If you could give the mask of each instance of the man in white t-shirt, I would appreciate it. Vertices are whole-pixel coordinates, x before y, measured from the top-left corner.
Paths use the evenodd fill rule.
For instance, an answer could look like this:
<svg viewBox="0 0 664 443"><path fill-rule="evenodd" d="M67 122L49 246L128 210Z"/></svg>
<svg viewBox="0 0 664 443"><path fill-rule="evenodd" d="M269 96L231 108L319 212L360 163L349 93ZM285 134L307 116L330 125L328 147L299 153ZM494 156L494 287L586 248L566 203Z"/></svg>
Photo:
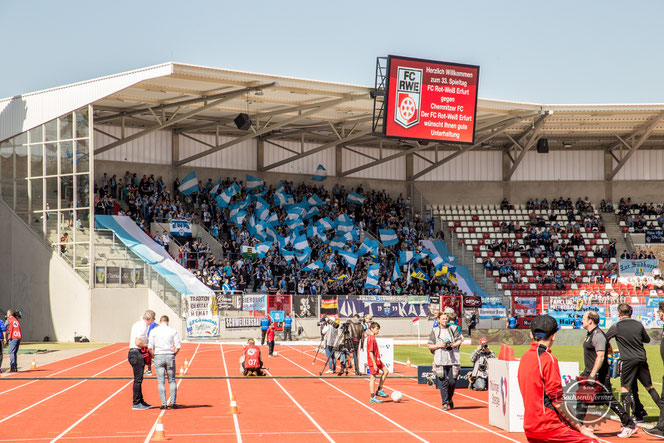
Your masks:
<svg viewBox="0 0 664 443"><path fill-rule="evenodd" d="M161 409L167 409L167 401L165 393L165 376L168 376L170 392L170 405L171 409L177 408L176 398L177 390L177 385L175 379L175 357L180 350L181 346L181 342L177 330L169 326L169 316L163 315L160 319L160 324L150 333L148 346L150 353L154 358L155 368L158 381L158 389L161 401Z"/></svg>
<svg viewBox="0 0 664 443"><path fill-rule="evenodd" d="M132 410L146 410L153 407L143 400L142 390L143 372L145 364L145 360L141 348L147 349L148 343L148 327L155 321L155 312L151 310L146 310L141 320L133 324L131 329L129 346L128 361L132 367L134 376L133 391L133 399Z"/></svg>

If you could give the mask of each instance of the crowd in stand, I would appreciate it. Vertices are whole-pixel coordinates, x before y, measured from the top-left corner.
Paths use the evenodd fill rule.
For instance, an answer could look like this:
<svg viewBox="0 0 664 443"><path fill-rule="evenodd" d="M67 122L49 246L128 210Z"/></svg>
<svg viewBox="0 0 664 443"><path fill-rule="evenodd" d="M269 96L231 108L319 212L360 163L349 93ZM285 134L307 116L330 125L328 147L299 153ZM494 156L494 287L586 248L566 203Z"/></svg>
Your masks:
<svg viewBox="0 0 664 443"><path fill-rule="evenodd" d="M645 232L646 230L655 228L660 229L664 226L664 205L651 203L633 203L630 198L622 198L619 202L617 216L620 221L623 221L628 228L633 228L635 232Z"/></svg>
<svg viewBox="0 0 664 443"><path fill-rule="evenodd" d="M436 276L431 251L423 250L420 240L443 239L442 231L435 234L433 220L425 221L417 214L412 214L407 201L401 195L395 200L384 191L367 191L361 186L352 191L366 199L361 205L348 200L349 191L343 186L334 185L330 191L321 185L296 184L284 181L278 188L269 185L250 190L242 180L228 178L216 184L210 179L205 183L199 181L199 191L184 197L178 190L180 182L176 180L172 194L164 185L163 178L144 175L140 180L135 173L127 172L123 178L103 176L99 185L95 184L97 199L103 202L118 199L127 206L126 215L131 216L147 233L151 222L173 219L197 220L222 244L224 257L220 259L212 254L207 244L195 239L181 243L174 257L208 286L216 290L233 290L309 294L424 294L461 295L458 287L446 274ZM297 233L302 233L320 220L349 220L353 227L345 236L343 250L357 253L365 238L379 240L378 229L394 229L398 238L398 245L389 247L380 246L376 251L359 256L354 267L340 253L341 248L329 245L341 234L333 229L306 238L311 251L309 257L301 262L293 258L294 249L292 243L284 248L275 245L265 254L257 257L242 253L243 247L254 247L265 240L249 226L258 219L257 196L270 204L270 214L277 219L273 224L276 234L282 238L294 236L286 209L275 200L278 192L292 197L294 203L306 201L316 195L319 202L315 215L305 219ZM395 276L395 262L399 260L399 251L412 251L416 259L398 267L403 275ZM217 197L235 183L239 189L225 207L219 206ZM373 264L380 265L378 283L366 288L368 267ZM231 207L242 202L250 202L243 209L247 214L241 221L233 219ZM323 269L302 270L316 262L324 263ZM162 244L167 243L160 235L153 237ZM417 269L422 272L413 277L409 274Z"/></svg>

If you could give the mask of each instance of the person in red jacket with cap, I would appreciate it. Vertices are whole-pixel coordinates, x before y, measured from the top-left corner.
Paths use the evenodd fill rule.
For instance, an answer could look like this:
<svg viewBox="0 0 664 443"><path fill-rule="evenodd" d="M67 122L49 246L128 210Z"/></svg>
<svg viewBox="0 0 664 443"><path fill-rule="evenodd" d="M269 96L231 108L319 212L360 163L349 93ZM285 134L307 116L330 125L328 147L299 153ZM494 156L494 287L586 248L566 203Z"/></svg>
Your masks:
<svg viewBox="0 0 664 443"><path fill-rule="evenodd" d="M269 327L266 334L266 341L268 346L269 354L268 354L270 357L273 356L274 349L275 343L275 326L273 322Z"/></svg>
<svg viewBox="0 0 664 443"><path fill-rule="evenodd" d="M568 414L566 409L563 405L563 392L560 372L557 359L551 354L550 349L554 342L556 333L559 328L556 320L548 315L541 315L532 320L530 336L534 340L530 348L521 358L518 371L519 386L524 404L524 432L529 442L543 443L548 442L582 443L598 442L591 429L584 426L577 426L575 419Z"/></svg>

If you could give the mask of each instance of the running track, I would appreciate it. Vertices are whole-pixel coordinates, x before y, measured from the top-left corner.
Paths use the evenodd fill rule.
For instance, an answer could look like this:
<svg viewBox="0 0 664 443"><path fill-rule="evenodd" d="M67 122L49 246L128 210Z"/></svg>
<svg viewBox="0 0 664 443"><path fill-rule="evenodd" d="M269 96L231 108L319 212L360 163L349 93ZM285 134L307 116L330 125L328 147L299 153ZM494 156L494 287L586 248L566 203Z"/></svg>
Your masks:
<svg viewBox="0 0 664 443"><path fill-rule="evenodd" d="M460 389L455 395L455 410L441 412L439 392L403 375L416 375L415 369L397 365L398 374L391 374L386 384L386 392L396 389L405 394L402 403L368 404L368 379L331 376L308 379L187 379L187 376L239 376L240 345L186 343L177 358L178 371L185 359L191 362L185 376L179 380L178 400L183 409L131 411L131 380L12 380L17 377L130 377L132 373L127 360L127 344L115 344L29 371L0 379L0 441L103 441L113 439L123 442L150 442L158 416L162 417L167 438L172 441L293 441L314 442L376 440L383 442L440 441L525 442L523 434L507 433L488 425L487 394ZM319 355L313 366L314 346L277 346L278 357L266 358L267 349L263 346L263 358L272 376L317 376L325 359ZM159 405L156 378L150 377L143 382L144 397L150 404ZM598 435L604 441L616 441L617 424L607 424ZM231 394L236 396L239 415L228 415ZM646 435L640 432L630 441L646 441Z"/></svg>

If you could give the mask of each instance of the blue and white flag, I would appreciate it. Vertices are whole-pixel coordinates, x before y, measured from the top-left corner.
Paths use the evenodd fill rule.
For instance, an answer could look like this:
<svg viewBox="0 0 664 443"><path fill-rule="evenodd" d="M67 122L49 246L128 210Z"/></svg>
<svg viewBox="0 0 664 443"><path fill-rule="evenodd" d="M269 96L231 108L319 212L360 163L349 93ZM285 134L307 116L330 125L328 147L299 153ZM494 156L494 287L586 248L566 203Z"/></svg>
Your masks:
<svg viewBox="0 0 664 443"><path fill-rule="evenodd" d="M300 264L304 263L308 260L311 255L312 251L311 248L308 247L302 251L298 252L294 252L297 260Z"/></svg>
<svg viewBox="0 0 664 443"><path fill-rule="evenodd" d="M273 213L268 217L266 221L271 224L274 225L274 224L278 224L279 220L277 213Z"/></svg>
<svg viewBox="0 0 664 443"><path fill-rule="evenodd" d="M395 281L401 278L401 269L396 260L395 260L393 273L392 276L392 281Z"/></svg>
<svg viewBox="0 0 664 443"><path fill-rule="evenodd" d="M275 188L275 193L283 193L285 188L284 189L283 181L280 181L280 182L276 189Z"/></svg>
<svg viewBox="0 0 664 443"><path fill-rule="evenodd" d="M307 220L314 216L314 215L318 215L320 212L318 208L314 206L315 207L311 207L306 213L304 217L305 220Z"/></svg>
<svg viewBox="0 0 664 443"><path fill-rule="evenodd" d="M267 252L271 249L272 245L272 242L263 242L265 243L260 243L255 245L254 248L258 257L260 258L264 258L267 254Z"/></svg>
<svg viewBox="0 0 664 443"><path fill-rule="evenodd" d="M367 277L365 284L365 288L379 288L378 284L379 280L379 276L380 264L374 264L368 267Z"/></svg>
<svg viewBox="0 0 664 443"><path fill-rule="evenodd" d="M246 176L246 187L248 190L252 190L261 187L264 183L262 180L256 177L255 177L248 174Z"/></svg>
<svg viewBox="0 0 664 443"><path fill-rule="evenodd" d="M368 253L374 255L378 253L379 244L378 240L372 240L366 237L362 243L359 248L358 252L361 256Z"/></svg>
<svg viewBox="0 0 664 443"><path fill-rule="evenodd" d="M323 218L318 220L318 222L317 222L323 229L325 231L332 229L333 229L333 224L331 220L327 217L325 217Z"/></svg>
<svg viewBox="0 0 664 443"><path fill-rule="evenodd" d="M338 216L336 220L336 223L344 223L348 224L348 223L352 224L352 219L346 214L342 214Z"/></svg>
<svg viewBox="0 0 664 443"><path fill-rule="evenodd" d="M323 264L320 260L314 262L301 269L303 270L301 271L310 272L321 269L325 266Z"/></svg>
<svg viewBox="0 0 664 443"><path fill-rule="evenodd" d="M358 260L358 255L343 249L338 251L339 255L347 262L350 267L354 270Z"/></svg>
<svg viewBox="0 0 664 443"><path fill-rule="evenodd" d="M301 235L295 239L293 243L293 247L298 250L304 250L310 247L306 235Z"/></svg>
<svg viewBox="0 0 664 443"><path fill-rule="evenodd" d="M288 263L290 263L295 257L295 253L294 251L290 251L280 248L280 252L281 254Z"/></svg>
<svg viewBox="0 0 664 443"><path fill-rule="evenodd" d="M224 208L228 206L231 199L231 197L230 197L223 192L222 193L216 196L215 200L218 206L223 209Z"/></svg>
<svg viewBox="0 0 664 443"><path fill-rule="evenodd" d="M286 220L297 220L301 219L305 211L303 208L299 207L294 207L287 210L287 216Z"/></svg>
<svg viewBox="0 0 664 443"><path fill-rule="evenodd" d="M384 247L398 244L399 242L396 232L392 229L379 229L380 238L382 243Z"/></svg>
<svg viewBox="0 0 664 443"><path fill-rule="evenodd" d="M350 191L352 192L349 192L346 198L346 201L352 203L358 204L362 204L365 202L366 198L355 192Z"/></svg>
<svg viewBox="0 0 664 443"><path fill-rule="evenodd" d="M193 171L185 177L181 183L178 189L183 195L189 195L193 193L199 192L198 180L194 171Z"/></svg>
<svg viewBox="0 0 664 443"><path fill-rule="evenodd" d="M346 243L346 240L342 237L335 237L329 244L330 248L334 250L337 249L343 249Z"/></svg>
<svg viewBox="0 0 664 443"><path fill-rule="evenodd" d="M217 194L219 190L221 183L222 179L220 176L220 178L210 191L213 196Z"/></svg>
<svg viewBox="0 0 664 443"><path fill-rule="evenodd" d="M325 168L320 164L319 164L312 178L313 181L317 181L320 182L324 181L327 177L327 172Z"/></svg>
<svg viewBox="0 0 664 443"><path fill-rule="evenodd" d="M255 213L259 219L264 221L268 219L270 212L269 207L265 206L263 206L259 208L257 206Z"/></svg>
<svg viewBox="0 0 664 443"><path fill-rule="evenodd" d="M439 255L435 254L431 256L435 269L437 270L441 267L443 266L444 262L442 258Z"/></svg>
<svg viewBox="0 0 664 443"><path fill-rule="evenodd" d="M239 211L231 217L231 221L237 225L239 228L242 224L244 219L247 215L247 211Z"/></svg>
<svg viewBox="0 0 664 443"><path fill-rule="evenodd" d="M399 264L402 266L413 262L415 258L415 253L412 251L400 251L399 254Z"/></svg>
<svg viewBox="0 0 664 443"><path fill-rule="evenodd" d="M312 206L317 206L326 204L315 194L313 194L308 200L307 198L307 203L308 203Z"/></svg>
<svg viewBox="0 0 664 443"><path fill-rule="evenodd" d="M339 222L337 226L337 233L342 232L342 233L349 232L353 230L354 226L351 222Z"/></svg>

